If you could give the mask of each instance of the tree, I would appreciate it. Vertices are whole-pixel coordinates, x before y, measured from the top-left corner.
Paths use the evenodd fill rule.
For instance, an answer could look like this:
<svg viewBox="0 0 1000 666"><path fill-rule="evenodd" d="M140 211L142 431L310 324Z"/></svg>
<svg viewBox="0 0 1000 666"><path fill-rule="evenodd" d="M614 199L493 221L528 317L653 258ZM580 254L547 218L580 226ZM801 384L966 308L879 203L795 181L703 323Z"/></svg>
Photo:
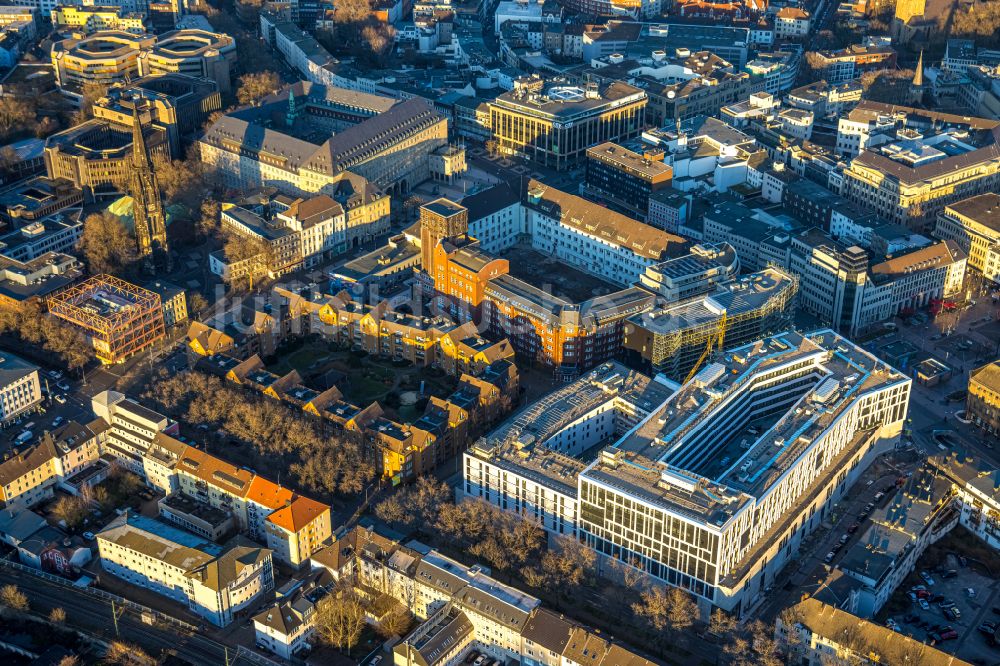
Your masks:
<svg viewBox="0 0 1000 666"><path fill-rule="evenodd" d="M27 131L33 126L36 115L36 107L30 99L2 96L0 100L0 141L7 141L19 134Z"/></svg>
<svg viewBox="0 0 1000 666"><path fill-rule="evenodd" d="M61 624L65 622L66 618L66 613L64 609L60 607L54 607L49 614L49 621L55 624Z"/></svg>
<svg viewBox="0 0 1000 666"><path fill-rule="evenodd" d="M105 664L112 664L120 666L154 666L156 661L138 646L120 641L112 641L108 646L104 659Z"/></svg>
<svg viewBox="0 0 1000 666"><path fill-rule="evenodd" d="M250 72L240 77L237 92L237 99L241 105L247 105L254 104L263 98L277 91L280 85L280 79L274 72L266 70L258 72Z"/></svg>
<svg viewBox="0 0 1000 666"><path fill-rule="evenodd" d="M635 614L646 621L649 625L657 631L662 631L668 627L670 608L670 600L664 586L656 585L642 592L640 596L640 600L632 605L632 609Z"/></svg>
<svg viewBox="0 0 1000 666"><path fill-rule="evenodd" d="M243 235L233 231L227 231L224 247L224 252L227 260L232 264L241 264L241 270L237 273L241 277L245 277L249 283L249 289L253 291L254 283L268 274L274 262L274 254L270 244L261 238Z"/></svg>
<svg viewBox="0 0 1000 666"><path fill-rule="evenodd" d="M359 641L365 622L365 611L360 599L351 587L344 585L321 599L316 605L315 625L317 634L324 643L342 650L350 651Z"/></svg>
<svg viewBox="0 0 1000 666"><path fill-rule="evenodd" d="M543 572L548 576L550 588L569 592L583 584L584 580L596 561L596 553L573 537L561 536L556 538L554 545L544 555L541 562Z"/></svg>
<svg viewBox="0 0 1000 666"><path fill-rule="evenodd" d="M711 614L708 628L709 632L721 637L726 637L729 633L733 631L736 626L736 619L731 616L720 609L716 609Z"/></svg>
<svg viewBox="0 0 1000 666"><path fill-rule="evenodd" d="M859 79L863 89L863 96L867 99L888 104L906 104L909 100L911 83L914 76L914 70L887 70L866 71Z"/></svg>
<svg viewBox="0 0 1000 666"><path fill-rule="evenodd" d="M335 4L334 21L339 24L352 24L359 23L365 20L370 16L371 10L371 5L369 0L341 0Z"/></svg>
<svg viewBox="0 0 1000 666"><path fill-rule="evenodd" d="M412 616L410 612L407 608L397 601L393 601L392 607L383 617L377 625L376 629L380 636L387 639L394 637L402 637L408 632L412 624Z"/></svg>
<svg viewBox="0 0 1000 666"><path fill-rule="evenodd" d="M89 215L85 220L82 235L78 246L90 272L94 274L119 272L135 261L137 252L135 239L126 229L120 218L106 211Z"/></svg>
<svg viewBox="0 0 1000 666"><path fill-rule="evenodd" d="M0 604L17 611L26 611L30 608L27 596L19 590L18 586L8 584L0 588Z"/></svg>
<svg viewBox="0 0 1000 666"><path fill-rule="evenodd" d="M66 655L61 658L57 664L57 666L79 666L80 660L78 656L74 655Z"/></svg>
<svg viewBox="0 0 1000 666"><path fill-rule="evenodd" d="M195 318L201 313L205 311L209 306L208 302L202 294L198 292L193 292L188 298L188 304L190 312Z"/></svg>
<svg viewBox="0 0 1000 666"><path fill-rule="evenodd" d="M59 497L53 505L51 512L52 516L59 521L63 521L68 529L75 529L80 525L87 514L87 508L86 501L79 497L66 495Z"/></svg>
<svg viewBox="0 0 1000 666"><path fill-rule="evenodd" d="M197 222L197 232L198 236L206 239L216 237L219 233L220 206L218 202L213 199L208 199L203 201L200 207L200 215Z"/></svg>
<svg viewBox="0 0 1000 666"><path fill-rule="evenodd" d="M167 205L180 204L192 210L197 209L205 200L205 193L206 189L203 174L203 165L196 155L189 156L183 160L171 160L166 156L157 152L152 159L162 197Z"/></svg>
<svg viewBox="0 0 1000 666"><path fill-rule="evenodd" d="M108 86L94 81L88 81L81 89L80 94L81 98L79 107L72 117L72 124L75 125L85 122L93 117L93 105L108 93Z"/></svg>
<svg viewBox="0 0 1000 666"><path fill-rule="evenodd" d="M672 587L667 591L668 605L667 619L672 629L682 635L693 625L698 616L697 605L689 593L678 587Z"/></svg>

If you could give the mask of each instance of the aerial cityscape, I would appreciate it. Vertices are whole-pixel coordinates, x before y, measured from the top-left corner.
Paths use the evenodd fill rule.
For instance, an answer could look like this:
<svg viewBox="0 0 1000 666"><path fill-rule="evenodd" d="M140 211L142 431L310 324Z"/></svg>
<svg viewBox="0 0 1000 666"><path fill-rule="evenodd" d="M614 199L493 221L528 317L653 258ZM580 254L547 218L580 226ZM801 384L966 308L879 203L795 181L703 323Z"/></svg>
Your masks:
<svg viewBox="0 0 1000 666"><path fill-rule="evenodd" d="M0 666L1000 666L1000 0L0 0Z"/></svg>

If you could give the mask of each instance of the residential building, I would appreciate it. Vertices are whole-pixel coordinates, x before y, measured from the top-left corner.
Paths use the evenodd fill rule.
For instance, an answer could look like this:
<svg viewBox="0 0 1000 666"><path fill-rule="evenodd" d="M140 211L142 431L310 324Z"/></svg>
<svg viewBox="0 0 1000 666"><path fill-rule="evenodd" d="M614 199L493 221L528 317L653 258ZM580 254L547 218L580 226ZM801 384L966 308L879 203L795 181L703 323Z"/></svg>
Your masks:
<svg viewBox="0 0 1000 666"><path fill-rule="evenodd" d="M102 450L114 457L153 486L169 495L178 493L194 502L193 508L179 500L164 513L165 518L203 533L224 532L225 517L206 518L206 507L230 514L236 528L258 542L268 545L268 554L293 567L299 567L331 537L330 507L170 437L177 433L177 424L114 391L106 391L95 396L92 408L105 425L102 435Z"/></svg>
<svg viewBox="0 0 1000 666"><path fill-rule="evenodd" d="M41 387L39 379L39 368L15 355L7 352L0 352L0 423L7 424L17 417L39 405L42 399Z"/></svg>
<svg viewBox="0 0 1000 666"><path fill-rule="evenodd" d="M969 377L966 410L966 417L986 432L994 433L1000 433L1000 361L996 361L980 367L971 371Z"/></svg>
<svg viewBox="0 0 1000 666"><path fill-rule="evenodd" d="M186 605L188 609L217 626L225 627L235 620L239 612L253 605L274 588L274 577L270 550L238 539L225 546L220 546L156 520L141 516L126 514L116 519L96 535L101 566L104 571L132 584L147 588L156 593Z"/></svg>
<svg viewBox="0 0 1000 666"><path fill-rule="evenodd" d="M256 636L256 644L284 659L293 659L300 653L310 648L310 642L315 633L315 616L317 603L327 594L327 589L333 584L333 577L324 569L314 569L304 580L298 581L294 591L279 598L274 605L263 610L252 618Z"/></svg>
<svg viewBox="0 0 1000 666"><path fill-rule="evenodd" d="M861 100L862 88L861 84L854 80L838 83L834 83L821 80L791 90L784 100L786 104L792 107L812 112L815 118L824 118L841 116Z"/></svg>
<svg viewBox="0 0 1000 666"><path fill-rule="evenodd" d="M593 82L581 88L560 80L544 79L537 77L517 79L513 91L502 94L488 104L490 111L490 127L501 154L520 155L561 171L582 162L588 149L595 143L630 139L639 135L643 125L643 113L648 98L643 91L626 83L618 82L602 87Z"/></svg>
<svg viewBox="0 0 1000 666"><path fill-rule="evenodd" d="M585 182L580 186L583 195L631 217L642 220L646 217L651 193L670 186L672 169L662 162L662 156L654 154L641 155L611 142L607 142L587 149L586 155Z"/></svg>
<svg viewBox="0 0 1000 666"><path fill-rule="evenodd" d="M783 7L777 11L774 18L775 28L775 38L779 40L788 39L793 40L802 39L808 35L811 27L811 16L809 12L800 8L794 7Z"/></svg>
<svg viewBox="0 0 1000 666"><path fill-rule="evenodd" d="M122 362L154 344L164 337L164 320L162 303L158 294L109 275L98 275L49 296L47 301L49 312L75 326L90 338L96 356L103 364L112 365Z"/></svg>
<svg viewBox="0 0 1000 666"><path fill-rule="evenodd" d="M790 614L779 617L776 621L776 637L780 643L792 646L792 653L785 658L807 664L824 663L844 666L851 664L873 665L917 662L931 666L970 666L967 662L927 644L876 623L860 619L856 615L814 598L806 598L790 608ZM794 618L794 624L788 626L782 618Z"/></svg>
<svg viewBox="0 0 1000 666"><path fill-rule="evenodd" d="M295 86L266 98L257 105L232 111L215 122L200 140L202 161L216 169L230 186L244 190L273 185L286 193L301 196L321 193L334 196L347 171L359 175L379 188L393 193L406 191L432 177L431 154L448 144L447 120L436 113L428 102L418 97L401 101L329 86L295 84L307 92L299 98ZM270 121L277 114L284 117L284 123L274 124Z"/></svg>
<svg viewBox="0 0 1000 666"><path fill-rule="evenodd" d="M178 325L187 322L188 318L187 293L185 289L163 280L156 280L146 284L145 288L159 295L163 314L165 330L169 330Z"/></svg>
<svg viewBox="0 0 1000 666"><path fill-rule="evenodd" d="M676 381L681 381L702 358L709 340L723 335L726 347L743 345L788 328L792 318L798 281L795 277L774 267L721 282L706 294L657 303L651 309L626 320L623 343L626 353L639 363Z"/></svg>
<svg viewBox="0 0 1000 666"><path fill-rule="evenodd" d="M103 480L104 476L78 481L78 474L97 461L100 453L97 435L91 428L70 422L52 431L36 437L35 443L12 455L0 464L0 499L8 509L21 510L52 498L57 487L71 494L79 495L84 485L93 485Z"/></svg>
<svg viewBox="0 0 1000 666"><path fill-rule="evenodd" d="M988 192L946 206L938 216L934 235L938 238L954 241L968 256L967 264L969 269L981 274L987 280L1000 283L1000 194Z"/></svg>
<svg viewBox="0 0 1000 666"><path fill-rule="evenodd" d="M845 154L856 155L846 170L841 193L853 202L873 210L886 219L919 230L926 229L946 205L983 193L997 190L1000 185L1000 121L972 118L863 101L839 122L837 145Z"/></svg>
<svg viewBox="0 0 1000 666"><path fill-rule="evenodd" d="M54 27L58 29L67 29L89 34L105 31L115 31L126 32L138 35L142 35L148 33L144 14L127 12L119 6L105 5L89 5L85 6L73 5L58 5L52 10L51 19Z"/></svg>
<svg viewBox="0 0 1000 666"><path fill-rule="evenodd" d="M644 402L642 414L577 474L566 464L548 471L518 470L515 462L502 478L490 477L476 460L494 454L491 447L466 453L462 495L524 513L533 513L539 496L519 490L538 483L554 492L546 500L574 497L577 508L571 524L563 528L597 551L601 568L613 557L658 580L688 589L703 607L718 606L740 617L756 604L782 568L793 559L804 537L819 526L831 509L876 457L892 447L901 433L909 399L910 379L830 330L804 335L789 331L729 351L682 386L662 379L668 397ZM564 410L549 403L544 422L550 433L545 438L521 437L519 427L504 441L524 449L564 454L604 440L594 434L611 419L608 411L578 409L576 399ZM601 371L596 370L575 385L578 391ZM517 489L517 504L505 492L508 483ZM749 435L746 428L759 420L755 435ZM686 537L668 538L684 529Z"/></svg>

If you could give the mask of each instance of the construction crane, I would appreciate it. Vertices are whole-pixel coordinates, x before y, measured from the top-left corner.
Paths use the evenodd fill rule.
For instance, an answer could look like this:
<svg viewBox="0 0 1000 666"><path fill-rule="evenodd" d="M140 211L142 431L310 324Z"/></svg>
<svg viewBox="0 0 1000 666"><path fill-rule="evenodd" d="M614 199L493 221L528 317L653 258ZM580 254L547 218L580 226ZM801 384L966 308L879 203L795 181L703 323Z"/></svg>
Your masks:
<svg viewBox="0 0 1000 666"><path fill-rule="evenodd" d="M695 375L702 365L712 352L714 348L720 351L723 349L727 327L727 314L724 310L716 325L716 329L708 338L705 348L700 357L691 369L681 385L687 384Z"/></svg>

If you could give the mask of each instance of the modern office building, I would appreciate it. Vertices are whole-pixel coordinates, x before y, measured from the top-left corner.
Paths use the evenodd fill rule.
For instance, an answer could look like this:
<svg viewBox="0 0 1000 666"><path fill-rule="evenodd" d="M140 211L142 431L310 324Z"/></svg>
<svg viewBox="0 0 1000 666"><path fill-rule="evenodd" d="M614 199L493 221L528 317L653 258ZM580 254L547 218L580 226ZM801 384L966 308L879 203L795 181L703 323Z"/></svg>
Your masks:
<svg viewBox="0 0 1000 666"><path fill-rule="evenodd" d="M991 192L966 199L946 206L938 216L934 235L938 238L954 241L968 255L967 264L968 268L995 283L1000 283L1000 194Z"/></svg>
<svg viewBox="0 0 1000 666"><path fill-rule="evenodd" d="M6 425L19 416L38 405L42 401L41 385L39 379L39 368L15 355L5 352L0 352L0 423Z"/></svg>
<svg viewBox="0 0 1000 666"><path fill-rule="evenodd" d="M795 277L774 267L719 283L710 293L670 302L658 302L649 311L630 317L625 323L623 345L626 353L637 362L676 381L682 381L703 355L709 340L723 336L725 347L736 347L788 328L792 319L798 282Z"/></svg>
<svg viewBox="0 0 1000 666"><path fill-rule="evenodd" d="M432 176L431 156L437 150L447 147L448 133L447 120L435 112L430 104L419 97L402 101L329 86L297 84L291 88L266 98L259 105L235 110L216 121L200 140L202 162L215 168L230 187L246 190L268 186L299 195L323 193L333 196L348 172L359 175L381 189L393 192L406 192ZM296 94L296 86L306 94Z"/></svg>
<svg viewBox="0 0 1000 666"><path fill-rule="evenodd" d="M257 603L275 587L271 551L244 540L221 546L157 520L137 515L127 514L117 518L96 535L102 570L126 582L143 587L186 605L188 609L217 626L225 627L239 617L239 612Z"/></svg>
<svg viewBox="0 0 1000 666"><path fill-rule="evenodd" d="M628 384L628 370L601 367L578 380L567 400L547 403L540 420L515 415L500 440L486 436L465 455L462 495L530 515L556 509L561 518L544 520L546 530L573 534L598 552L601 567L614 558L660 581L688 589L704 607L718 606L741 617L758 603L783 567L794 558L803 538L818 527L872 461L895 444L905 423L911 379L828 329L805 335L788 331L720 354L683 387L664 379L653 380L668 397L639 397L634 419L616 419L611 404L601 409L586 401L592 383ZM553 456L559 463L530 464L534 456ZM492 465L506 450L506 470ZM540 423L548 429L535 435Z"/></svg>
<svg viewBox="0 0 1000 666"><path fill-rule="evenodd" d="M669 187L673 169L662 162L662 154L643 155L611 142L607 142L590 148L586 152L585 182L581 187L581 194L636 219L644 220L649 207L649 197L654 192Z"/></svg>
<svg viewBox="0 0 1000 666"><path fill-rule="evenodd" d="M639 277L638 285L652 292L659 298L668 303L672 303L712 291L716 285L728 282L737 277L740 271L739 259L733 247L726 242L692 245L689 254L649 266Z"/></svg>
<svg viewBox="0 0 1000 666"><path fill-rule="evenodd" d="M594 82L580 88L561 80L544 79L536 77L516 79L513 91L501 95L489 102L491 131L501 154L521 155L552 168L563 170L582 162L588 149L596 143L616 142L637 137L643 128L647 93L622 81L601 87Z"/></svg>
<svg viewBox="0 0 1000 666"><path fill-rule="evenodd" d="M234 38L224 33L217 33L196 29L185 29L168 32L158 36L154 45L140 54L139 67L141 74L155 76L167 74L181 74L209 79L215 82L222 94L228 94L231 90L231 80L236 64L236 44Z"/></svg>
<svg viewBox="0 0 1000 666"><path fill-rule="evenodd" d="M13 231L0 235L0 255L21 262L34 260L49 252L64 253L70 252L74 249L82 234L81 208L71 208L37 221L30 222Z"/></svg>
<svg viewBox="0 0 1000 666"><path fill-rule="evenodd" d="M107 365L120 363L153 345L165 336L162 306L159 295L110 275L97 275L48 297L48 309L51 314L75 326L91 339L98 360Z"/></svg>
<svg viewBox="0 0 1000 666"><path fill-rule="evenodd" d="M101 31L81 38L73 38L55 42L52 47L51 59L58 86L64 95L79 103L85 86L92 83L107 89L114 84L127 84L141 76L177 73L212 79L223 93L230 90L232 70L235 63L235 40L227 35L194 29L174 31L158 36L114 30Z"/></svg>
<svg viewBox="0 0 1000 666"><path fill-rule="evenodd" d="M966 417L985 431L991 433L1000 433L1000 361L994 361L970 372L966 408Z"/></svg>
<svg viewBox="0 0 1000 666"><path fill-rule="evenodd" d="M140 35L147 33L146 19L143 14L125 11L120 6L108 5L92 5L84 6L64 4L56 7L51 14L52 25L58 29L74 30L88 34L105 31L117 31Z"/></svg>
<svg viewBox="0 0 1000 666"><path fill-rule="evenodd" d="M101 194L113 194L126 191L132 174L134 125L136 118L134 110L125 125L126 116L117 113L112 117L101 112L104 117L95 118L50 136L46 140L44 151L45 164L49 178L67 180L84 193L88 199ZM145 146L150 155L171 158L170 127L159 122L155 104L144 105L148 111L138 115Z"/></svg>
<svg viewBox="0 0 1000 666"><path fill-rule="evenodd" d="M109 90L106 95L94 103L93 112L95 119L107 121L111 126L132 129L136 105L144 127L161 131L167 136L171 158L183 157L182 138L199 130L211 114L221 109L222 101L218 84L210 79L182 74L159 74L144 77L124 87L115 87Z"/></svg>

